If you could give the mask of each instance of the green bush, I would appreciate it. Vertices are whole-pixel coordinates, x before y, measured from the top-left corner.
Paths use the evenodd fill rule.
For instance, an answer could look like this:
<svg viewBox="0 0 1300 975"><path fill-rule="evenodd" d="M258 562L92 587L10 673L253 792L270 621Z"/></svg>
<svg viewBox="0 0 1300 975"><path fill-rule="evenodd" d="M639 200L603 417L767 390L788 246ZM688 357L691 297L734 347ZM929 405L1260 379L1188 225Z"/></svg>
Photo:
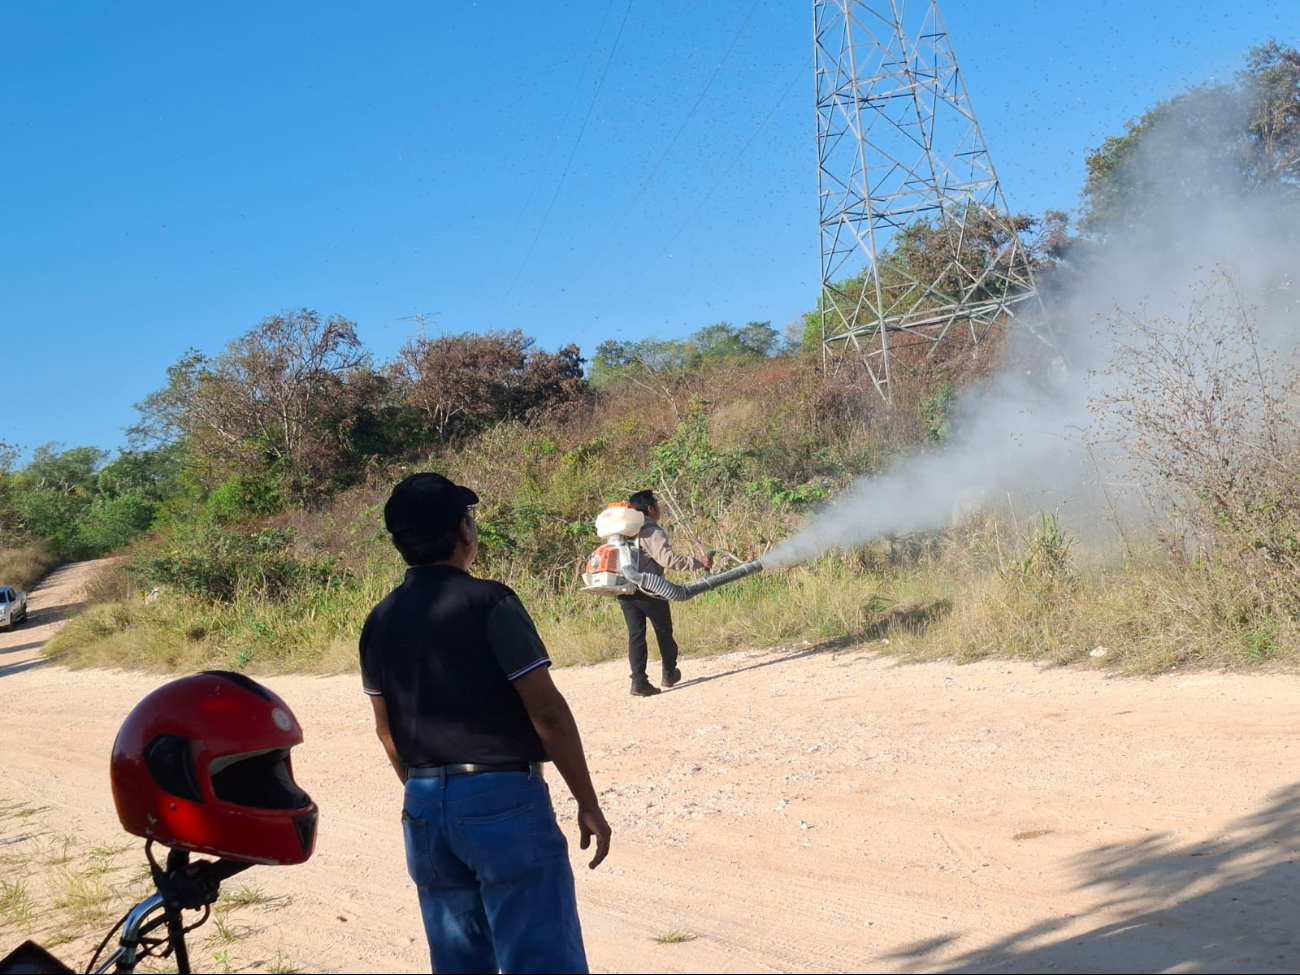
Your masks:
<svg viewBox="0 0 1300 975"><path fill-rule="evenodd" d="M141 580L145 587L160 586L178 593L224 603L248 596L276 599L304 589L327 588L345 583L350 575L333 557L302 557L292 550L293 532L269 529L248 533L233 529L213 528L175 539L178 547L139 555L128 561L127 570Z"/></svg>

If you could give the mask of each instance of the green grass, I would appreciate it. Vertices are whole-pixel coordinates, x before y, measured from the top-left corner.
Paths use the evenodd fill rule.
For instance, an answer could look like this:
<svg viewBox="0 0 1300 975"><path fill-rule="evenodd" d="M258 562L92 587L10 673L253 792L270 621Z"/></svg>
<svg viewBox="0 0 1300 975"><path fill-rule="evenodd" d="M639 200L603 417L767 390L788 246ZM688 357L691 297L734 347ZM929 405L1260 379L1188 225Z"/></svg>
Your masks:
<svg viewBox="0 0 1300 975"><path fill-rule="evenodd" d="M0 879L0 924L25 924L31 921L33 911L33 904L26 881L21 878L15 879Z"/></svg>
<svg viewBox="0 0 1300 975"><path fill-rule="evenodd" d="M236 891L223 893L217 905L219 910L232 910L236 908L253 906L266 905L270 903L272 899L267 896L260 887L246 884Z"/></svg>
<svg viewBox="0 0 1300 975"><path fill-rule="evenodd" d="M225 912L213 912L212 917L212 927L208 939L209 943L220 945L227 945L236 943L246 937L249 933L247 928L233 923Z"/></svg>
<svg viewBox="0 0 1300 975"><path fill-rule="evenodd" d="M295 975L301 970L293 966L293 965L281 950L277 949L275 957L268 962L265 970L272 975Z"/></svg>

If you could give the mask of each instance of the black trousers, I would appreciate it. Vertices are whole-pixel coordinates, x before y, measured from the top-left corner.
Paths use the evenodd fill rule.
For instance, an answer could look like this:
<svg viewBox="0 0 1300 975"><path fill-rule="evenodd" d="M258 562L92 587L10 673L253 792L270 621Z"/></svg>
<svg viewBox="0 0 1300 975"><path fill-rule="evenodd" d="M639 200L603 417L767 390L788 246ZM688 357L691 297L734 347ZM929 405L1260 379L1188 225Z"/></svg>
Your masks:
<svg viewBox="0 0 1300 975"><path fill-rule="evenodd" d="M670 606L668 601L638 594L617 597L624 615L629 637L628 654L632 681L646 680L648 653L646 624L648 619L653 627L658 645L663 669L670 670L677 668L678 647L674 638Z"/></svg>

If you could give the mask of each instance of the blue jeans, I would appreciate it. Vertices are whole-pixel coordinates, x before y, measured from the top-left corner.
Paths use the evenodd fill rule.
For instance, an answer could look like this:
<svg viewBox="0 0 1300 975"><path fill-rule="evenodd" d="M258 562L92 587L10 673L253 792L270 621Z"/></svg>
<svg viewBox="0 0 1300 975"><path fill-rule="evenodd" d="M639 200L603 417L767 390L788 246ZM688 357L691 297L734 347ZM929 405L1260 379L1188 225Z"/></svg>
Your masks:
<svg viewBox="0 0 1300 975"><path fill-rule="evenodd" d="M411 778L406 784L402 818L408 871L416 886L435 973L584 973L588 970L577 911L575 887L565 838L557 824L547 785L541 777L527 772L493 772L440 778Z"/></svg>

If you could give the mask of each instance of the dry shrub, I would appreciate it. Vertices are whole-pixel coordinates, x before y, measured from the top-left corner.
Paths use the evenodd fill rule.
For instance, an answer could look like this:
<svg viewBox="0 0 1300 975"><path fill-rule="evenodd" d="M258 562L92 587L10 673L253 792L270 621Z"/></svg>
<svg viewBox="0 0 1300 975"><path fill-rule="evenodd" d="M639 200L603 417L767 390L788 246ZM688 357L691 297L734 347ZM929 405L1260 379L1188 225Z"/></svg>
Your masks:
<svg viewBox="0 0 1300 975"><path fill-rule="evenodd" d="M121 560L115 560L91 577L86 587L86 602L91 605L126 602L142 596L138 583L125 569Z"/></svg>
<svg viewBox="0 0 1300 975"><path fill-rule="evenodd" d="M45 547L39 545L26 545L26 546L0 548L0 585L10 585L23 590L31 590L57 563Z"/></svg>
<svg viewBox="0 0 1300 975"><path fill-rule="evenodd" d="M1185 318L1142 313L1123 317L1114 324L1121 340L1103 392L1094 403L1111 448L1129 465L1154 509L1171 514L1176 529L1163 535L1182 563L1225 576L1234 590L1248 592L1259 605L1277 606L1292 616L1300 612L1300 426L1297 422L1300 382L1293 362L1283 361L1262 333L1258 307L1245 300L1233 275L1220 269L1192 294Z"/></svg>

